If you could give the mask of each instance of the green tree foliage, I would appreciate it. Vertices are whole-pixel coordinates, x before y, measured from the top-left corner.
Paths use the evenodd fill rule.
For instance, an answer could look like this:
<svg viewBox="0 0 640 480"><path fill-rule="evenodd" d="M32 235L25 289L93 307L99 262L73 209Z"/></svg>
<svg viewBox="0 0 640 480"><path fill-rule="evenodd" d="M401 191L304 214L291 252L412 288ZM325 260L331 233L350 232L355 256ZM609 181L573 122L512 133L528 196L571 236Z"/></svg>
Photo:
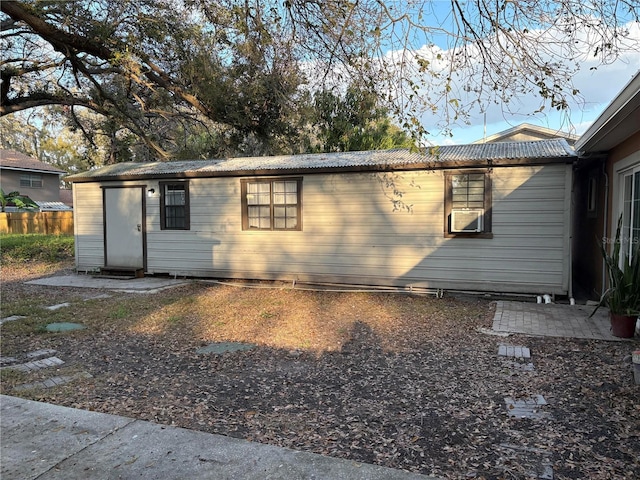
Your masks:
<svg viewBox="0 0 640 480"><path fill-rule="evenodd" d="M342 96L325 89L314 94L312 110L308 116L314 135L308 141L308 151L313 152L357 151L368 150L381 150L395 148L408 148L412 146L412 142L409 136L399 128L391 123L388 110L379 106L379 100L377 95L355 86L350 86Z"/></svg>
<svg viewBox="0 0 640 480"><path fill-rule="evenodd" d="M70 127L58 107L44 107L18 112L12 115L0 118L0 129L3 133L0 137L0 146L4 149L9 149L19 151L39 160L57 167L64 171L71 173L84 171L95 165L101 165L107 151L105 142L98 140L101 145L89 143L84 135L76 129Z"/></svg>
<svg viewBox="0 0 640 480"><path fill-rule="evenodd" d="M72 127L83 134L94 149L105 145L106 161L166 159L191 155L271 153L296 149L298 128L305 123L300 109L305 87L311 92L355 83L384 97L393 117L418 136L426 133L418 120L423 111L439 111L446 124L464 119L470 108L482 108L492 102L507 104L515 97L537 91L542 103L558 109L566 109L568 97L579 94L570 80L588 55L607 63L622 52L640 48L624 25L640 18L640 3L629 0L542 1L480 0L442 2L419 0L393 2L382 0L144 0L2 1L0 44L3 54L1 63L0 116L40 107L61 106Z"/></svg>

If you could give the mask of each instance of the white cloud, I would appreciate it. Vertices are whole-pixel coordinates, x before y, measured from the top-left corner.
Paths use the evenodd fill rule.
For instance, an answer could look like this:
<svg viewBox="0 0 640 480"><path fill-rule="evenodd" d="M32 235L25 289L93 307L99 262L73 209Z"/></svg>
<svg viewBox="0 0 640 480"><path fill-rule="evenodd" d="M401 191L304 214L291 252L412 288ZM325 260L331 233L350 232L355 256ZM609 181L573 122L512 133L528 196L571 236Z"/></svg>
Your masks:
<svg viewBox="0 0 640 480"><path fill-rule="evenodd" d="M535 113L546 101L535 91L515 95L506 103L481 97L491 85L478 80L477 74L481 71L480 55L475 56L477 61L465 64L464 70L449 71L451 52L435 46L422 48L412 51L390 52L386 58L402 68L407 68L407 62L413 62L415 67L418 57L429 63L428 67L436 76L416 92L426 104L420 116L424 127L432 134L431 141L438 144L467 143L482 138L486 121L486 134L490 135L525 122L578 134L582 133L626 84L640 70L640 51L631 49L620 54L615 60L593 56L593 48L586 34L574 33L573 40L580 50L571 52L571 59L566 47L554 40L563 34L549 29L543 32L532 32L536 42L545 44L540 53L548 58L568 56L564 64L569 70L576 68L571 82L580 93L569 100L567 110L557 111L549 106L547 101L542 113ZM471 107L467 118L453 118L445 116L447 102L454 100ZM451 91L448 97L442 97L437 88L429 88L430 83L437 84L451 77ZM630 42L640 42L640 23L628 23ZM517 57L514 62L505 60L503 65L517 68ZM453 138L442 134L443 127L451 130ZM514 81L513 87L518 90L518 82ZM532 76L536 72L524 72ZM480 87L486 90L478 93ZM431 103L433 110L427 109Z"/></svg>

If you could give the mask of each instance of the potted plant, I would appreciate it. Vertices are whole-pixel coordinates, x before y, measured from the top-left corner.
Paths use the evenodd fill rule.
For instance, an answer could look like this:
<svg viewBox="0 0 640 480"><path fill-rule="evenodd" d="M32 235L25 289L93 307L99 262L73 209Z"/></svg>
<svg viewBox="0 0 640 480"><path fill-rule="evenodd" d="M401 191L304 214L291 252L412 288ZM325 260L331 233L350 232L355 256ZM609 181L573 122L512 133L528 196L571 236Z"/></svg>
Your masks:
<svg viewBox="0 0 640 480"><path fill-rule="evenodd" d="M598 308L603 305L609 308L612 334L618 337L629 338L634 336L637 318L640 314L640 241L630 238L629 242L633 242L631 260L621 250L621 238L622 216L620 216L617 227L616 234L611 254L607 253L606 242L600 244L601 252L605 261L605 266L609 281L609 286L602 296L598 305L591 315L595 314Z"/></svg>

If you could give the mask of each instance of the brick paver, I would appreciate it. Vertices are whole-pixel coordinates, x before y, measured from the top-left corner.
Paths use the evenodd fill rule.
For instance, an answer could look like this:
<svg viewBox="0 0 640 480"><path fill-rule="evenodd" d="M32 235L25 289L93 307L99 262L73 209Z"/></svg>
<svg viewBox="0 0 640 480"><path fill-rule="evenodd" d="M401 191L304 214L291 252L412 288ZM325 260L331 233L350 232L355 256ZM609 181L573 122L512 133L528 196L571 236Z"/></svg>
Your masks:
<svg viewBox="0 0 640 480"><path fill-rule="evenodd" d="M499 345L498 356L504 356L509 358L526 359L531 358L530 349L527 347L521 346Z"/></svg>
<svg viewBox="0 0 640 480"><path fill-rule="evenodd" d="M33 351L26 354L25 356L30 359L45 357L49 357L54 355L58 352L57 351L53 349L42 349L34 351Z"/></svg>
<svg viewBox="0 0 640 480"><path fill-rule="evenodd" d="M511 397L505 397L504 399L508 414L511 417L536 419L549 415L548 412L543 411L539 408L548 404L542 395L537 395L524 399L515 400Z"/></svg>
<svg viewBox="0 0 640 480"><path fill-rule="evenodd" d="M499 332L505 332L544 336L563 337L617 341L625 340L611 335L608 313L607 309L600 309L593 317L588 318L595 307L580 305L543 304L509 301L497 301L493 324L493 330Z"/></svg>
<svg viewBox="0 0 640 480"><path fill-rule="evenodd" d="M65 363L64 361L56 357L50 357L39 360L37 360L21 364L13 365L2 367L2 369L11 369L23 372L29 372L55 366L61 365Z"/></svg>
<svg viewBox="0 0 640 480"><path fill-rule="evenodd" d="M71 382L79 379L83 379L92 378L91 374L87 372L80 372L74 375L52 377L45 380L26 384L18 385L13 389L17 391L28 390L36 388L52 388L58 386L67 384Z"/></svg>

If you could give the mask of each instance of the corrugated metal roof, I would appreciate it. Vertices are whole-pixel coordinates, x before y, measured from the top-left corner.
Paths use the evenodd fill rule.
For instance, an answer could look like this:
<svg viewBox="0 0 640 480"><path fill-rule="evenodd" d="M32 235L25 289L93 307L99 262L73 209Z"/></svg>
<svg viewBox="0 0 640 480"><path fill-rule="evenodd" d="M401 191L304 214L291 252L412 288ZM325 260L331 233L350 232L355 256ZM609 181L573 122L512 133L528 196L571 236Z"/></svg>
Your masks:
<svg viewBox="0 0 640 480"><path fill-rule="evenodd" d="M367 168L396 167L428 164L436 167L440 164L456 163L461 165L480 161L513 160L529 160L533 163L537 160L571 158L575 157L575 153L564 139L554 139L528 142L514 142L442 146L430 148L424 153L396 150L347 152L256 157L240 157L223 159L140 163L130 162L111 165L67 177L71 181L116 177L143 178L147 177L189 174L197 176L212 176L237 172L273 172L294 170L298 171L329 169L335 170L355 168L366 170Z"/></svg>
<svg viewBox="0 0 640 480"><path fill-rule="evenodd" d="M41 211L70 211L73 209L62 202L56 201L35 201Z"/></svg>

